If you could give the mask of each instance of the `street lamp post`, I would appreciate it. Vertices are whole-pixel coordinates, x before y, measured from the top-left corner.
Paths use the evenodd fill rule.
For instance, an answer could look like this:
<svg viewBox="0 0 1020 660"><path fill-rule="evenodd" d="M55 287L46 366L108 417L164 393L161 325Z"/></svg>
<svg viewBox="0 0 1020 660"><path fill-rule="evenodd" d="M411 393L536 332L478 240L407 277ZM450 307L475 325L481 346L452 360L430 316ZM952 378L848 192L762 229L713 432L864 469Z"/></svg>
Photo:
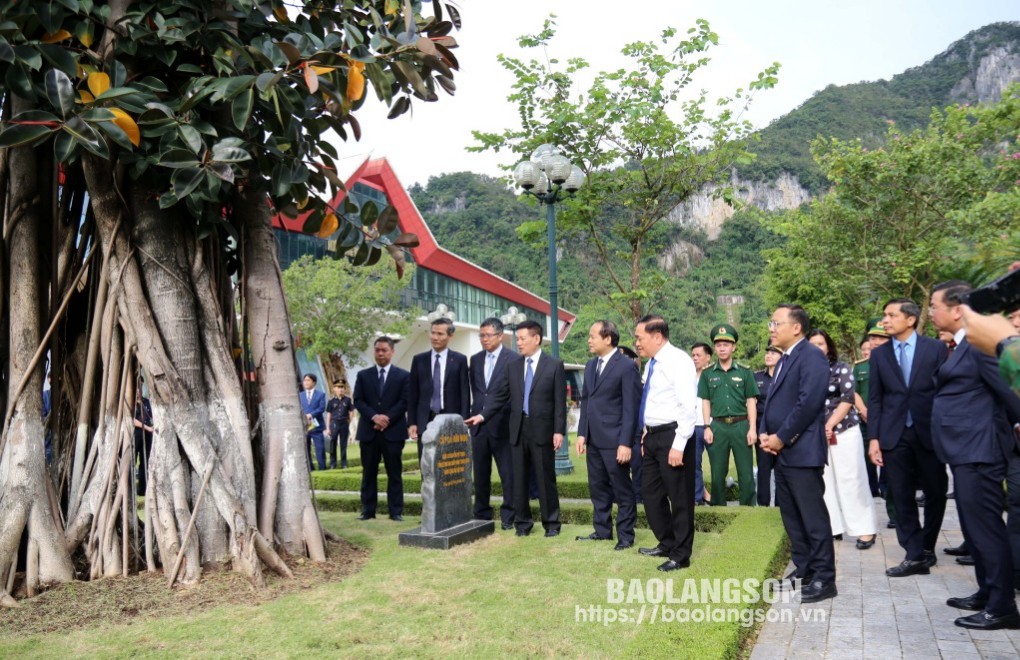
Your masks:
<svg viewBox="0 0 1020 660"><path fill-rule="evenodd" d="M533 196L546 207L548 231L550 326L551 352L553 357L559 358L559 336L555 204L574 194L584 182L584 174L578 166L572 164L556 145L542 144L533 153L530 160L523 161L516 166L514 176L517 184L525 193ZM568 443L564 442L560 450L556 454L556 474L569 474L574 470L569 455Z"/></svg>
<svg viewBox="0 0 1020 660"><path fill-rule="evenodd" d="M529 160L520 162L515 169L514 175L517 185L523 189L524 193L534 196L540 203L546 206L548 233L549 267L550 327L551 350L553 357L559 357L559 334L555 212L555 204L572 195L579 189L584 180L584 175L580 168L572 164L567 157L561 154L559 148L550 144L543 144L536 149Z"/></svg>
<svg viewBox="0 0 1020 660"><path fill-rule="evenodd" d="M445 318L452 322L456 321L456 313L448 308L445 304L440 303L433 312L431 312L427 315L427 319L431 325L431 323L441 318Z"/></svg>
<svg viewBox="0 0 1020 660"><path fill-rule="evenodd" d="M504 326L509 327L511 334L511 347L513 352L517 352L516 341L516 329L518 325L526 320L526 315L518 310L517 306L510 306L506 313L502 314L500 319Z"/></svg>

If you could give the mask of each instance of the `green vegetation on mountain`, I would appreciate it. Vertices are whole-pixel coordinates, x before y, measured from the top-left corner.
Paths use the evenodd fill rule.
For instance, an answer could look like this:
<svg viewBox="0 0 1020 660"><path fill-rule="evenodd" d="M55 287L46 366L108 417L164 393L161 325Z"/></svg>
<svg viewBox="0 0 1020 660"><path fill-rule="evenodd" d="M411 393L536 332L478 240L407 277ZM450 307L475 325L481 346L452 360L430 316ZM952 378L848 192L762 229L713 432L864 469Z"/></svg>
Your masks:
<svg viewBox="0 0 1020 660"><path fill-rule="evenodd" d="M784 171L796 176L804 187L816 195L827 188L825 176L812 158L809 144L818 137L834 137L845 140L859 138L865 147L876 147L884 142L890 123L903 132L924 128L928 123L932 108L941 109L951 104L973 102L972 91L958 88L960 81L973 74L979 62L992 50L1001 47L1011 54L1020 51L1020 23L995 23L972 32L926 63L885 80L839 86L831 85L815 94L802 105L761 130L759 143L751 147L758 156L753 164L739 167L740 177L751 180L774 180Z"/></svg>

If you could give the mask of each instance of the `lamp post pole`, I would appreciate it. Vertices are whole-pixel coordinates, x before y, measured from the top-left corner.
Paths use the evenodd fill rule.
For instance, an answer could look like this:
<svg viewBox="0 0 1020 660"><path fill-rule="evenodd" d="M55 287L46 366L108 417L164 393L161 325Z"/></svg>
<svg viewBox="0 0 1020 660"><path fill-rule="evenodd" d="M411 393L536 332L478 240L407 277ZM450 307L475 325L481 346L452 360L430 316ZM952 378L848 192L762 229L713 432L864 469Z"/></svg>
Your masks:
<svg viewBox="0 0 1020 660"><path fill-rule="evenodd" d="M546 206L549 259L549 288L550 318L549 331L552 357L559 358L559 330L555 204L576 192L584 181L584 173L561 153L558 147L544 143L536 149L529 160L521 162L516 166L514 174L518 186ZM572 473L573 467L569 453L568 442L564 442L562 447L556 453L556 473L562 475ZM566 383L560 383L561 387L566 388Z"/></svg>

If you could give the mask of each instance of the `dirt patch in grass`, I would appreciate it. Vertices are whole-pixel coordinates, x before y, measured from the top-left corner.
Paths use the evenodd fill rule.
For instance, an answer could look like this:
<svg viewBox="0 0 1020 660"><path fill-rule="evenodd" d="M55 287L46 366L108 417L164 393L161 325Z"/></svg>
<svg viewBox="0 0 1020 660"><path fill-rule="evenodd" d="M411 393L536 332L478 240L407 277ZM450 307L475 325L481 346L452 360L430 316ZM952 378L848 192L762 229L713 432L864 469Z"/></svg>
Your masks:
<svg viewBox="0 0 1020 660"><path fill-rule="evenodd" d="M125 578L106 578L91 582L76 582L58 587L31 599L20 600L21 607L0 611L0 637L18 637L57 631L68 632L101 624L108 625L126 624L137 620L187 614L223 605L257 605L287 594L342 580L360 570L370 555L366 549L342 541L327 543L328 558L323 564L290 557L287 562L294 574L294 579L281 578L268 570L264 571L266 586L256 590L248 580L230 570L205 570L198 585L168 589L164 573L142 573Z"/></svg>

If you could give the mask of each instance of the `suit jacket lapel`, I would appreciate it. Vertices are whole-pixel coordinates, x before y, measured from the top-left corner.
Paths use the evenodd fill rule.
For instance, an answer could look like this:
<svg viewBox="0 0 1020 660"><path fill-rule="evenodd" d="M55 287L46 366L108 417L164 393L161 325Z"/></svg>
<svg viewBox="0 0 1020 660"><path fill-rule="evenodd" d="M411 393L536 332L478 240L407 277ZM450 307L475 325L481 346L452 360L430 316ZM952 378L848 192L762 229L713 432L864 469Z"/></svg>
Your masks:
<svg viewBox="0 0 1020 660"><path fill-rule="evenodd" d="M959 362L964 358L964 354L969 350L969 341L968 343L965 337L957 346L949 357L939 370L940 374L947 374L954 370Z"/></svg>
<svg viewBox="0 0 1020 660"><path fill-rule="evenodd" d="M600 386L611 369L615 368L619 358L623 357L615 350L608 359L606 359L603 365L602 371L595 383L595 385L592 389L593 392ZM595 367L597 370L597 360L595 363Z"/></svg>
<svg viewBox="0 0 1020 660"><path fill-rule="evenodd" d="M921 340L921 336L917 335L917 339L913 353L913 358L911 363L910 378L910 383L908 387L914 383L919 367L922 352L927 349L922 348L925 344Z"/></svg>
<svg viewBox="0 0 1020 660"><path fill-rule="evenodd" d="M531 392L529 394L529 407L531 402L530 400L533 396L538 382L548 370L548 363L550 359L549 356L543 353L534 372Z"/></svg>
<svg viewBox="0 0 1020 660"><path fill-rule="evenodd" d="M808 340L804 339L796 347L787 357L782 369L772 385L773 390L777 388L785 381L787 374L803 348L802 344L803 344Z"/></svg>

